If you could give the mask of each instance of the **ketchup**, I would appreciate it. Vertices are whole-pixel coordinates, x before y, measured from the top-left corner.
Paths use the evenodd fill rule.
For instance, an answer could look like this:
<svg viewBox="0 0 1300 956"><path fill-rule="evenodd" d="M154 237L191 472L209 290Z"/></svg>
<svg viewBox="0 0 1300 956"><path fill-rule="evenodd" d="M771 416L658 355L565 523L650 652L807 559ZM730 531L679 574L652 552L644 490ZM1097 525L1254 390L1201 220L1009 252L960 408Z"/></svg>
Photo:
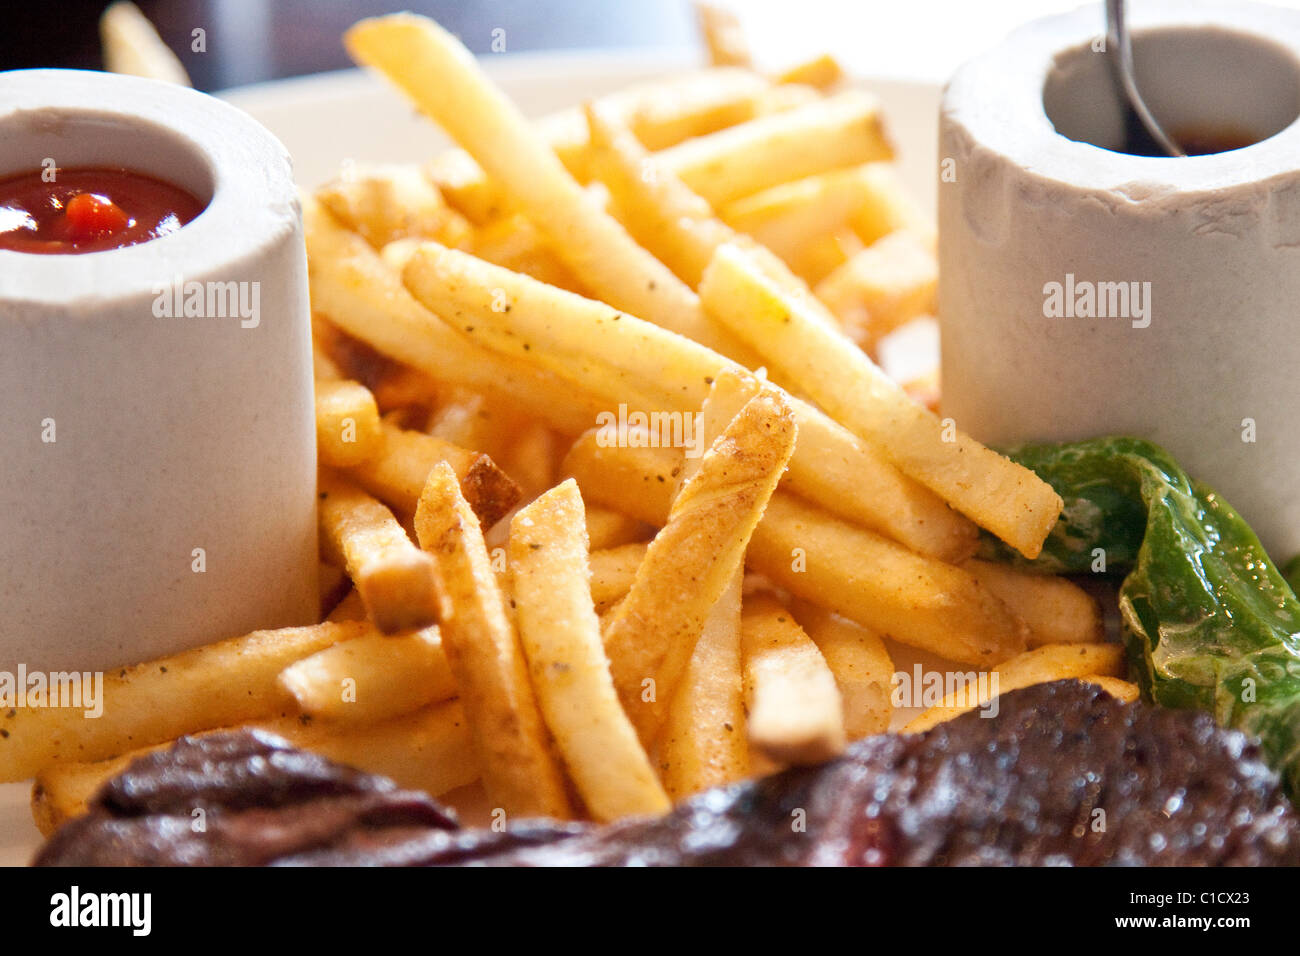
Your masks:
<svg viewBox="0 0 1300 956"><path fill-rule="evenodd" d="M78 254L120 248L148 241L175 232L202 212L206 206L188 192L151 176L118 168L79 168L54 170L55 182L46 182L41 170L0 179L0 249L42 254Z"/></svg>

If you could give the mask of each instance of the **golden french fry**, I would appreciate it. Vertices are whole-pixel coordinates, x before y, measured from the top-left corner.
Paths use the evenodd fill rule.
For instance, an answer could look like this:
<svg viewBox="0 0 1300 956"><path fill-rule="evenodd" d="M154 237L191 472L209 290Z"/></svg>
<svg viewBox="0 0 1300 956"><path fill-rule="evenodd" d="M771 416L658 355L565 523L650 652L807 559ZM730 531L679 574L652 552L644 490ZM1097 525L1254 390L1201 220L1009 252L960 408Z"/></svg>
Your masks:
<svg viewBox="0 0 1300 956"><path fill-rule="evenodd" d="M544 236L531 222L520 214L503 217L477 230L466 247L473 255L516 272L521 272L546 283L574 291L582 291L581 282L558 258L551 250Z"/></svg>
<svg viewBox="0 0 1300 956"><path fill-rule="evenodd" d="M760 351L794 383L860 437L876 443L900 469L936 492L960 511L1030 558L1037 556L1064 503L1054 490L1034 473L982 445L912 401L863 353L838 333L817 320L800 299L786 293L754 267L741 250L725 246L717 252L700 287L711 312Z"/></svg>
<svg viewBox="0 0 1300 956"><path fill-rule="evenodd" d="M490 527L511 510L520 498L520 489L510 477L487 455L465 449L423 433L401 428L385 420L382 424L382 444L377 453L350 470L349 475L361 486L380 499L408 515L413 514L430 471L438 462L445 462L451 466L467 499L483 527Z"/></svg>
<svg viewBox="0 0 1300 956"><path fill-rule="evenodd" d="M884 127L878 99L862 91L847 91L686 141L662 151L656 157L715 208L778 184L838 168L893 158L893 149Z"/></svg>
<svg viewBox="0 0 1300 956"><path fill-rule="evenodd" d="M1131 703L1140 699L1141 693L1137 684L1108 675L1089 674L1077 678L1083 682L1096 685L1123 703Z"/></svg>
<svg viewBox="0 0 1300 956"><path fill-rule="evenodd" d="M426 705L454 697L456 691L437 627L431 627L398 636L378 634L364 636L321 650L288 666L277 678L278 685L296 701L300 711L311 717L351 724L369 723L406 714Z"/></svg>
<svg viewBox="0 0 1300 956"><path fill-rule="evenodd" d="M878 635L856 623L807 602L800 602L792 608L798 622L820 651L835 678L843 704L843 717L845 733L850 741L886 732L892 717L891 684L894 668L888 650Z"/></svg>
<svg viewBox="0 0 1300 956"><path fill-rule="evenodd" d="M612 549L629 544L646 542L652 537L656 529L652 526L611 509L586 503L586 523L588 531L589 545L593 553L607 549Z"/></svg>
<svg viewBox="0 0 1300 956"><path fill-rule="evenodd" d="M591 596L598 615L609 610L626 596L635 580L637 571L644 559L649 544L644 542L635 542L591 551L589 558L591 577Z"/></svg>
<svg viewBox="0 0 1300 956"><path fill-rule="evenodd" d="M551 239L551 247L573 274L604 300L697 339L721 345L734 344L730 335L720 335L702 315L696 295L639 245L581 187L511 101L489 79L460 41L430 19L404 13L359 21L344 34L345 45L357 61L380 70L462 146L470 152L492 179L501 184L525 215Z"/></svg>
<svg viewBox="0 0 1300 956"><path fill-rule="evenodd" d="M907 230L918 236L929 250L934 251L937 240L937 225L933 217L925 213L905 189L894 164L881 162L869 164L862 169L863 201L855 205L851 215L852 225L864 242L871 243L897 230Z"/></svg>
<svg viewBox="0 0 1300 956"><path fill-rule="evenodd" d="M152 24L134 3L118 0L104 10L99 23L105 68L109 72L139 76L168 82L183 86L192 86L187 72L178 58L165 44Z"/></svg>
<svg viewBox="0 0 1300 956"><path fill-rule="evenodd" d="M469 240L471 226L460 214L449 208L436 187L417 166L390 164L380 166L359 168L347 167L341 176L316 190L316 197L341 223L357 232L377 250L394 241L410 237L435 239L449 246L459 246Z"/></svg>
<svg viewBox="0 0 1300 956"><path fill-rule="evenodd" d="M1124 649L1118 644L1095 643L1091 644L1046 644L1002 662L995 670L996 683L990 679L983 688L969 685L949 694L940 705L928 709L905 726L903 733L919 733L987 703L994 696L1037 684L1070 678L1081 678L1090 675L1118 678L1124 671Z"/></svg>
<svg viewBox="0 0 1300 956"><path fill-rule="evenodd" d="M712 380L725 369L745 373L743 367L696 343L624 313L614 313L605 305L543 284L435 244L425 244L411 260L403 275L413 293L439 312L460 315L468 335L519 360L535 363L571 382L576 390L603 396L606 417L621 405L646 412L692 414L702 406ZM800 441L790 464L788 483L792 490L836 513L879 530L915 550L953 561L971 556L978 540L974 525L947 506L937 495L901 474L882 454L804 402L793 400Z"/></svg>
<svg viewBox="0 0 1300 956"><path fill-rule="evenodd" d="M616 689L643 742L653 742L710 610L731 582L742 561L750 537L794 447L796 428L791 410L779 394L763 394L750 401L704 456L698 472L673 500L667 523L651 543L629 594L618 606L603 633Z"/></svg>
<svg viewBox="0 0 1300 956"><path fill-rule="evenodd" d="M328 317L336 325L388 357L412 365L437 381L461 385L491 394L507 394L566 433L575 434L588 427L605 404L585 395L582 390L524 363L510 360L473 344L417 302L405 289L399 276L362 237L344 227L312 197L303 197L303 217L308 253L310 289L313 308Z"/></svg>
<svg viewBox="0 0 1300 956"><path fill-rule="evenodd" d="M785 491L775 493L750 542L746 558L749 565L795 595L828 608L896 640L965 663L992 664L1025 650L1028 627L968 573L941 561L920 555L872 532L846 522ZM652 523L662 523L669 511L671 491L682 466L682 456L671 449L606 447L599 443L594 432L579 438L566 458L564 472L577 480L585 497Z"/></svg>
<svg viewBox="0 0 1300 956"><path fill-rule="evenodd" d="M457 701L446 701L396 719L359 727L340 727L313 723L296 716L257 719L246 726L280 736L295 746L370 773L387 776L404 788L424 791L435 797L475 781L479 774L463 712ZM87 811L89 802L102 785L125 770L134 760L172 745L170 741L132 750L119 756L97 761L66 761L45 766L36 776L32 796L33 818L43 835L49 836L59 825Z"/></svg>
<svg viewBox="0 0 1300 956"><path fill-rule="evenodd" d="M375 455L383 444L378 408L372 393L360 383L341 379L317 379L315 385L315 409L318 457L322 463L333 466L344 467L357 464Z"/></svg>
<svg viewBox="0 0 1300 956"><path fill-rule="evenodd" d="M518 512L512 520L509 551L516 620L540 707L585 806L596 820L609 821L632 815L660 814L671 805L631 724L621 706L612 681L591 596L583 504L575 482L569 480L547 492Z"/></svg>
<svg viewBox="0 0 1300 956"><path fill-rule="evenodd" d="M1104 641L1104 626L1100 608L1096 600L1078 585L1061 577L1030 573L1005 565L973 559L961 565L1003 602L1030 627L1029 644L1031 648L1047 644L1095 643Z"/></svg>
<svg viewBox="0 0 1300 956"><path fill-rule="evenodd" d="M777 82L783 84L806 84L822 90L828 90L839 84L844 79L844 70L834 56L828 53L824 53L788 67L777 76Z"/></svg>
<svg viewBox="0 0 1300 956"><path fill-rule="evenodd" d="M386 507L347 478L322 470L318 483L318 513L322 550L328 560L345 566L367 609L370 619L386 634L432 625L437 617L437 597L434 587L434 564L432 559L413 545L405 531Z"/></svg>
<svg viewBox="0 0 1300 956"><path fill-rule="evenodd" d="M936 311L938 268L934 253L913 232L899 231L883 238L859 252L816 285L815 294L839 319L846 333L863 348L873 351L882 337L919 316Z"/></svg>
<svg viewBox="0 0 1300 956"><path fill-rule="evenodd" d="M708 51L710 62L716 66L751 66L751 55L738 19L732 11L702 0L694 0L692 5L695 9L698 25Z"/></svg>
<svg viewBox="0 0 1300 956"><path fill-rule="evenodd" d="M867 247L854 231L845 227L816 239L799 250L790 261L790 268L808 285L815 286L831 273L842 266Z"/></svg>
<svg viewBox="0 0 1300 956"><path fill-rule="evenodd" d="M326 618L326 622L355 621L364 621L367 617L366 609L359 593L355 587L350 587L346 595L330 612Z"/></svg>
<svg viewBox="0 0 1300 956"><path fill-rule="evenodd" d="M519 641L505 608L477 519L459 489L454 471L443 461L432 469L414 518L420 544L436 561L444 649L470 725L489 798L512 815L571 818L572 810L558 763L552 753Z"/></svg>
<svg viewBox="0 0 1300 956"><path fill-rule="evenodd" d="M374 631L366 622L349 622L255 632L164 658L127 667L106 674L84 707L16 708L0 712L0 783L26 779L48 764L63 761L94 761L114 756L134 748L173 739L183 734L235 724L271 713L287 703L275 679L288 664L327 647Z"/></svg>
<svg viewBox="0 0 1300 956"><path fill-rule="evenodd" d="M741 626L749 738L755 748L779 764L814 764L831 758L843 750L846 742L842 700L833 674L817 647L781 604L767 595L757 594L745 598Z"/></svg>

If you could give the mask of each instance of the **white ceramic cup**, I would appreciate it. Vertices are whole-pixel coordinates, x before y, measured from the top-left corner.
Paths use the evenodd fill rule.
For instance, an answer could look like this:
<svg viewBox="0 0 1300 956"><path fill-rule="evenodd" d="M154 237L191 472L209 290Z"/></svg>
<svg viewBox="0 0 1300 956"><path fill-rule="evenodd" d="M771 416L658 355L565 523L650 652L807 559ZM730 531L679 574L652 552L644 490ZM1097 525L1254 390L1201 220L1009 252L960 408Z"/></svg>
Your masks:
<svg viewBox="0 0 1300 956"><path fill-rule="evenodd" d="M941 118L940 261L943 409L961 427L992 444L1131 433L1165 445L1193 475L1215 487L1252 522L1275 559L1284 561L1300 548L1300 172L1300 12L1247 3L1146 2L1132 5L1138 83L1155 115L1172 130L1236 131L1258 142L1233 151L1183 158L1125 155L1121 108L1101 41L1106 29L1101 4L1028 25L956 73L946 90Z"/></svg>
<svg viewBox="0 0 1300 956"><path fill-rule="evenodd" d="M134 246L83 255L36 255L0 250L0 668L101 670L178 651L259 628L308 623L318 614L313 396L306 266L299 209L287 153L274 137L241 111L199 92L138 78L77 71L34 70L0 74L0 176L56 167L116 166L153 176L186 189L208 205L198 217L172 234Z"/></svg>

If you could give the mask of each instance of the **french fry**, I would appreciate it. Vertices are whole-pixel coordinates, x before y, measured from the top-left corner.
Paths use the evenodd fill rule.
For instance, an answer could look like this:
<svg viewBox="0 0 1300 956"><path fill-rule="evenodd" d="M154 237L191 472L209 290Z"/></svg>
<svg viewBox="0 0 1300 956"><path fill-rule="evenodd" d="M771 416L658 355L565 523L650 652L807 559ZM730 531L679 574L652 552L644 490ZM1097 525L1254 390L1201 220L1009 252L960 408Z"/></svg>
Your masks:
<svg viewBox="0 0 1300 956"><path fill-rule="evenodd" d="M322 380L318 378L315 385L315 409L318 457L322 463L333 466L344 467L357 464L375 455L383 443L378 410L373 394L360 383L339 379Z"/></svg>
<svg viewBox="0 0 1300 956"><path fill-rule="evenodd" d="M844 70L834 56L828 53L824 53L788 67L777 76L777 82L781 84L803 84L812 86L822 90L828 90L838 85L844 79Z"/></svg>
<svg viewBox="0 0 1300 956"><path fill-rule="evenodd" d="M396 719L359 727L340 727L317 724L297 716L255 719L246 726L284 738L291 744L364 771L392 778L399 786L437 796L475 781L479 774L467 727L459 702L447 701ZM99 761L66 761L45 766L37 773L32 795L32 815L42 834L48 836L61 824L87 811L88 804L102 785L125 770L134 760L171 746L173 740Z"/></svg>
<svg viewBox="0 0 1300 956"><path fill-rule="evenodd" d="M862 169L862 182L865 190L862 202L855 205L850 217L853 227L865 243L872 243L895 231L906 230L918 236L930 250L934 251L937 240L937 225L933 217L924 213L904 187L894 163L870 163Z"/></svg>
<svg viewBox="0 0 1300 956"><path fill-rule="evenodd" d="M708 51L710 62L716 66L751 66L751 55L738 19L733 12L711 3L694 0L693 5L695 9L698 25Z"/></svg>
<svg viewBox="0 0 1300 956"><path fill-rule="evenodd" d="M1097 601L1083 589L1067 579L1051 575L1033 574L1002 564L973 559L961 565L1004 603L1029 626L1029 648L1049 644L1096 643L1104 640L1103 619Z"/></svg>
<svg viewBox="0 0 1300 956"><path fill-rule="evenodd" d="M741 651L741 583L744 567L737 567L730 582L709 612L672 701L657 743L657 757L665 787L675 800L710 787L744 778L749 772ZM701 413L704 444L711 446L749 402L759 395L762 386L755 377L723 372L714 381ZM678 489L698 473L700 458L687 458L683 464Z"/></svg>
<svg viewBox="0 0 1300 956"><path fill-rule="evenodd" d="M1096 643L1092 644L1062 644L1044 645L1002 662L996 669L997 682L989 681L984 693L977 693L980 688L969 686L954 691L939 705L927 710L903 727L903 733L920 733L961 714L985 705L996 693L1001 694L1037 684L1070 678L1081 678L1090 675L1118 678L1124 671L1124 651L1119 644Z"/></svg>
<svg viewBox="0 0 1300 956"><path fill-rule="evenodd" d="M823 762L842 751L846 742L842 700L834 676L817 647L796 622L788 610L768 595L756 594L745 598L741 626L749 739L758 750L777 763L801 765Z"/></svg>
<svg viewBox="0 0 1300 956"><path fill-rule="evenodd" d="M9 709L0 714L0 783L25 779L54 762L99 760L188 733L236 724L283 709L286 701L275 680L284 667L321 649L374 631L365 621L259 631L164 658L126 667L105 675L94 709L103 709L100 717L87 718L85 709L58 707Z"/></svg>
<svg viewBox="0 0 1300 956"><path fill-rule="evenodd" d="M465 248L477 257L517 272L521 272L546 283L574 291L583 291L579 280L555 255L538 229L522 215L515 214L503 217L477 230Z"/></svg>
<svg viewBox="0 0 1300 956"><path fill-rule="evenodd" d="M865 350L873 351L881 338L918 316L936 312L938 269L934 253L913 233L898 230L859 252L816 285L815 294L839 319L846 333Z"/></svg>
<svg viewBox="0 0 1300 956"><path fill-rule="evenodd" d="M912 401L867 356L814 317L799 298L787 294L754 267L740 249L722 247L707 270L700 289L712 313L761 352L777 368L855 434L878 445L900 469L939 494L953 506L1030 558L1037 555L1064 505L1059 495L1034 473L982 445Z"/></svg>
<svg viewBox="0 0 1300 956"><path fill-rule="evenodd" d="M751 539L746 559L750 566L799 597L828 608L882 634L957 661L988 665L1022 652L1026 646L1028 628L1004 604L958 567L918 554L872 532L846 522L783 490L773 495ZM682 458L672 449L604 447L589 433L576 441L565 461L564 472L577 480L585 498L655 524L666 519Z"/></svg>
<svg viewBox="0 0 1300 956"><path fill-rule="evenodd" d="M99 23L105 68L109 72L139 76L168 82L183 86L191 86L190 77L181 62L162 40L154 26L134 3L118 0L104 10Z"/></svg>
<svg viewBox="0 0 1300 956"><path fill-rule="evenodd" d="M384 632L390 634L433 624L437 616L437 597L434 587L434 564L432 559L414 546L401 526L387 508L347 478L322 470L318 484L318 513L322 550L328 560L345 566L364 602L370 619Z"/></svg>
<svg viewBox="0 0 1300 956"><path fill-rule="evenodd" d="M741 565L749 537L762 514L794 446L796 428L791 410L779 394L764 394L750 401L705 455L698 472L673 500L667 522L651 543L628 596L618 606L603 633L615 686L643 742L652 742L663 723L666 711L709 613Z"/></svg>
<svg viewBox="0 0 1300 956"><path fill-rule="evenodd" d="M595 820L610 821L633 815L653 815L665 812L671 805L620 702L612 681L591 596L583 504L576 485L571 480L558 485L519 511L512 520L509 553L517 626L541 710L585 805Z"/></svg>
<svg viewBox="0 0 1300 956"><path fill-rule="evenodd" d="M720 335L704 317L695 294L632 239L620 225L591 199L514 105L485 75L470 53L455 37L428 18L399 14L359 21L345 33L345 44L356 61L380 70L477 160L491 178L502 185L523 213L551 239L551 247L573 274L605 301L696 339L725 347L736 347L731 335Z"/></svg>
<svg viewBox="0 0 1300 956"><path fill-rule="evenodd" d="M573 815L561 772L551 749L517 635L508 617L477 519L460 492L454 471L443 461L431 471L414 518L420 546L436 560L443 645L471 730L489 798L513 816L545 815L566 819Z"/></svg>
<svg viewBox="0 0 1300 956"><path fill-rule="evenodd" d="M316 197L345 226L357 232L377 250L394 241L410 237L435 239L449 246L459 246L469 240L472 228L463 217L448 206L437 189L417 166L390 164L381 166L360 168L347 167L341 177L317 189Z"/></svg>
<svg viewBox="0 0 1300 956"><path fill-rule="evenodd" d="M828 275L844 265L867 247L853 230L844 227L811 242L798 251L790 261L790 267L808 286L816 286Z"/></svg>
<svg viewBox="0 0 1300 956"><path fill-rule="evenodd" d="M646 542L653 536L655 528L645 523L610 509L586 503L586 522L590 546L593 554L601 550L617 548L627 544Z"/></svg>
<svg viewBox="0 0 1300 956"><path fill-rule="evenodd" d="M487 455L465 449L423 433L401 428L385 420L382 424L382 446L378 452L348 472L357 483L380 499L408 515L413 514L430 471L438 462L446 462L451 466L479 520L486 527L490 527L513 508L520 498L520 489L510 477Z"/></svg>
<svg viewBox="0 0 1300 956"><path fill-rule="evenodd" d="M354 586L350 588L343 599L331 610L326 618L326 622L355 621L364 621L367 617L366 609L359 593Z"/></svg>
<svg viewBox="0 0 1300 956"><path fill-rule="evenodd" d="M623 405L648 411L695 413L706 398L711 380L724 370L744 372L743 367L693 342L624 313L614 313L605 305L519 276L456 251L426 243L408 264L403 276L411 291L434 310L462 316L468 335L515 358L542 365L547 372L567 378L577 390L601 396L607 410ZM954 562L973 554L977 538L974 525L947 506L937 495L904 476L877 451L805 403L793 401L800 440L790 463L788 487L829 510L882 532L918 551Z"/></svg>
<svg viewBox="0 0 1300 956"><path fill-rule="evenodd" d="M597 614L603 614L624 598L630 590L635 579L637 571L645 557L648 544L643 542L635 542L591 551L589 558L591 578L591 595Z"/></svg>
<svg viewBox="0 0 1300 956"><path fill-rule="evenodd" d="M1123 703L1131 703L1140 699L1141 693L1137 684L1109 675L1090 674L1077 678L1083 682L1096 685Z"/></svg>
<svg viewBox="0 0 1300 956"><path fill-rule="evenodd" d="M715 208L779 184L834 169L893 158L893 149L885 130L877 98L860 91L847 91L690 140L659 152L656 157Z"/></svg>
<svg viewBox="0 0 1300 956"><path fill-rule="evenodd" d="M280 687L297 702L299 710L310 717L350 724L370 723L406 714L426 705L455 697L456 690L436 626L397 636L377 634L365 636L321 650L288 666L276 679Z"/></svg>
<svg viewBox="0 0 1300 956"><path fill-rule="evenodd" d="M312 197L303 197L303 215L308 253L310 289L313 308L327 316L333 323L386 356L414 366L437 381L466 386L492 395L507 394L566 433L575 434L590 426L604 405L581 390L522 362L506 360L498 354L475 346L410 296L399 276L362 237L346 229Z"/></svg>
<svg viewBox="0 0 1300 956"><path fill-rule="evenodd" d="M891 683L894 667L888 651L880 637L864 627L802 600L792 607L797 621L821 652L834 677L842 699L844 730L849 741L886 732L891 722Z"/></svg>

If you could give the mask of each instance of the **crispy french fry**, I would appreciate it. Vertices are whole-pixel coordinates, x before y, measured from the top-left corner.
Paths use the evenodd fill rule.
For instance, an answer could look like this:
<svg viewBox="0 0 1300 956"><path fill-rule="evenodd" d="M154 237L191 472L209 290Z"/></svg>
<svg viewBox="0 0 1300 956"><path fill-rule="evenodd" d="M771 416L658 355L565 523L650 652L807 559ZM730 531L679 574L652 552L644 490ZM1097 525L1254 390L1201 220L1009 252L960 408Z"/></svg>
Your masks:
<svg viewBox="0 0 1300 956"><path fill-rule="evenodd" d="M1104 627L1100 608L1096 600L1078 585L1061 577L1029 573L1001 564L973 559L961 565L995 595L1004 601L1018 617L1030 627L1029 646L1033 648L1046 644L1096 643L1104 640Z"/></svg>
<svg viewBox="0 0 1300 956"><path fill-rule="evenodd" d="M435 239L449 246L460 246L470 238L471 226L461 215L448 207L438 190L418 166L389 164L367 168L347 168L339 178L316 190L316 198L346 226L356 231L377 250L394 241L410 237Z"/></svg>
<svg viewBox="0 0 1300 956"><path fill-rule="evenodd" d="M990 664L1022 652L1026 645L1028 628L1004 604L961 569L914 552L865 529L846 522L785 491L775 493L750 542L746 558L749 565L795 595L828 608L896 640L965 663ZM652 523L661 523L669 512L671 492L683 462L680 454L671 449L606 447L600 444L592 432L575 441L562 470L577 480L585 497Z"/></svg>
<svg viewBox="0 0 1300 956"><path fill-rule="evenodd" d="M834 676L816 645L801 629L789 611L768 595L756 594L745 598L741 624L749 739L758 750L780 764L811 764L827 760L841 752L846 742L842 700Z"/></svg>
<svg viewBox="0 0 1300 956"><path fill-rule="evenodd" d="M431 627L398 636L372 634L321 650L288 666L277 678L278 685L295 700L301 712L315 718L355 724L368 723L407 714L423 706L456 696L456 691L437 627Z"/></svg>
<svg viewBox="0 0 1300 956"><path fill-rule="evenodd" d="M502 185L524 214L551 239L551 247L573 274L604 300L703 342L735 348L733 337L719 334L703 316L696 296L593 201L509 99L488 78L458 39L429 19L403 13L360 21L345 33L345 44L356 61L380 70L459 143L471 153L493 179Z"/></svg>
<svg viewBox="0 0 1300 956"><path fill-rule="evenodd" d="M723 369L744 372L744 368L697 344L626 314L612 313L608 306L509 272L453 250L427 243L410 261L403 276L414 294L444 314L460 314L469 335L518 359L537 363L553 374L566 376L577 390L603 396L606 410L626 406L647 411L693 413L702 406L711 382ZM882 532L920 552L953 561L971 556L978 541L974 525L947 506L937 495L904 476L877 451L805 403L793 401L800 441L789 466L789 488L831 510Z"/></svg>
<svg viewBox="0 0 1300 956"><path fill-rule="evenodd" d="M881 338L914 318L936 311L938 268L934 253L913 233L898 230L859 252L816 285L815 294L839 319L846 333L863 348L872 352Z"/></svg>
<svg viewBox="0 0 1300 956"><path fill-rule="evenodd" d="M612 681L591 596L583 504L575 482L562 483L520 510L512 520L509 552L516 619L540 708L587 809L599 821L665 812L671 805L620 702Z"/></svg>
<svg viewBox="0 0 1300 956"><path fill-rule="evenodd" d="M796 428L791 410L779 394L764 394L750 401L705 455L698 472L673 500L667 523L651 543L628 596L618 606L603 633L616 689L643 742L652 742L663 723L666 711L709 613L741 565L746 546L794 446Z"/></svg>
<svg viewBox="0 0 1300 956"><path fill-rule="evenodd" d="M397 274L362 237L346 229L312 197L303 197L303 215L308 254L312 306L345 331L392 359L408 363L440 382L462 385L494 395L508 394L566 433L575 434L588 427L605 404L584 394L583 390L521 362L508 360L494 352L475 346L410 296Z"/></svg>
<svg viewBox="0 0 1300 956"><path fill-rule="evenodd" d="M344 467L357 464L374 456L383 445L378 409L373 394L360 383L341 379L318 380L315 385L315 411L318 455L322 463L333 466Z"/></svg>
<svg viewBox="0 0 1300 956"><path fill-rule="evenodd" d="M919 733L987 703L993 696L1037 684L1070 678L1083 678L1089 674L1117 678L1124 672L1124 651L1119 644L1097 643L1093 644L1058 644L1044 645L1002 662L993 673L998 677L995 684L991 679L983 689L968 685L949 694L940 705L930 708L903 727L903 733Z"/></svg>
<svg viewBox="0 0 1300 956"><path fill-rule="evenodd" d="M799 298L787 294L765 276L736 248L722 247L707 270L700 289L712 313L759 350L794 383L859 436L876 443L903 471L933 490L962 512L1029 557L1037 556L1064 503L1051 487L1030 471L982 445L912 401L867 356L814 317Z"/></svg>
<svg viewBox="0 0 1300 956"><path fill-rule="evenodd" d="M541 232L522 215L516 214L503 217L477 230L466 247L475 256L509 269L529 275L541 281L574 291L582 291L581 281L552 252Z"/></svg>
<svg viewBox="0 0 1300 956"><path fill-rule="evenodd" d="M326 622L355 621L366 621L367 613L364 603L355 587L350 587L343 599L331 610L326 618Z"/></svg>
<svg viewBox="0 0 1300 956"><path fill-rule="evenodd" d="M891 682L894 669L888 650L879 636L858 624L820 607L801 601L792 608L798 622L822 654L834 677L842 699L844 728L849 741L886 732L891 722Z"/></svg>
<svg viewBox="0 0 1300 956"><path fill-rule="evenodd" d="M702 0L694 0L693 4L701 34L709 54L710 62L716 66L750 66L751 55L738 19L732 11Z"/></svg>
<svg viewBox="0 0 1300 956"><path fill-rule="evenodd" d="M341 727L315 724L296 716L257 719L247 726L279 736L294 745L367 772L389 777L401 786L438 796L478 779L477 761L459 702L447 701L395 719L361 727ZM89 802L104 783L123 772L133 761L171 746L169 742L132 750L121 755L98 761L66 761L45 766L37 773L32 795L32 813L37 826L46 837L64 822L87 811Z"/></svg>
<svg viewBox="0 0 1300 956"><path fill-rule="evenodd" d="M347 478L322 470L318 484L318 513L322 550L328 560L345 566L364 602L370 619L386 634L432 625L437 617L437 597L434 587L434 564L431 558L414 546L401 526L387 508Z"/></svg>
<svg viewBox="0 0 1300 956"><path fill-rule="evenodd" d="M86 761L110 758L133 748L172 739L183 734L235 724L273 712L287 703L275 680L287 665L326 647L374 631L368 623L353 622L259 631L158 660L123 668L105 675L94 702L83 698L86 707L14 708L0 714L0 782L24 780L48 764L67 760ZM99 717L85 716L99 709Z"/></svg>
<svg viewBox="0 0 1300 956"><path fill-rule="evenodd" d="M602 614L609 610L626 596L633 584L637 571L644 559L648 546L646 542L635 542L591 551L589 561L591 576L591 594L597 613Z"/></svg>
<svg viewBox="0 0 1300 956"><path fill-rule="evenodd" d="M652 538L655 531L654 527L611 509L586 503L586 522L590 546L593 554L601 550L618 548L623 545L645 542Z"/></svg>
<svg viewBox="0 0 1300 956"><path fill-rule="evenodd" d="M839 84L844 79L844 70L834 56L828 53L824 53L788 67L777 76L777 82L783 84L795 83L809 85L822 90L828 90Z"/></svg>
<svg viewBox="0 0 1300 956"><path fill-rule="evenodd" d="M904 187L895 164L881 162L868 164L862 168L863 201L855 205L850 217L853 227L865 243L872 243L897 230L907 230L918 236L932 252L935 248L937 237L937 226L933 217L924 213Z"/></svg>
<svg viewBox="0 0 1300 956"><path fill-rule="evenodd" d="M832 272L842 266L867 247L855 232L846 227L823 236L800 249L790 261L790 268L808 285L815 286Z"/></svg>
<svg viewBox="0 0 1300 956"><path fill-rule="evenodd" d="M152 24L134 3L118 0L104 10L99 22L105 68L109 72L139 76L168 82L187 87L192 85L187 71L173 52L167 47Z"/></svg>
<svg viewBox="0 0 1300 956"><path fill-rule="evenodd" d="M860 91L848 91L687 141L660 152L657 158L715 207L773 186L833 169L893 158L893 148L886 133L877 98Z"/></svg>
<svg viewBox="0 0 1300 956"><path fill-rule="evenodd" d="M1095 684L1120 701L1126 703L1131 703L1140 699L1141 694L1140 689L1136 684L1113 676L1094 674L1080 676L1078 679L1086 683Z"/></svg>
<svg viewBox="0 0 1300 956"><path fill-rule="evenodd" d="M489 798L512 815L569 818L573 813L558 763L550 746L516 632L507 615L477 519L459 489L454 471L443 461L431 471L416 512L415 523L420 544L436 561L444 648L471 730Z"/></svg>
<svg viewBox="0 0 1300 956"><path fill-rule="evenodd" d="M382 424L382 446L376 454L349 471L350 477L372 494L408 515L413 514L430 471L438 462L445 462L451 466L483 527L490 527L513 508L520 498L520 489L510 477L487 455L465 449L423 433L401 428L385 420Z"/></svg>

